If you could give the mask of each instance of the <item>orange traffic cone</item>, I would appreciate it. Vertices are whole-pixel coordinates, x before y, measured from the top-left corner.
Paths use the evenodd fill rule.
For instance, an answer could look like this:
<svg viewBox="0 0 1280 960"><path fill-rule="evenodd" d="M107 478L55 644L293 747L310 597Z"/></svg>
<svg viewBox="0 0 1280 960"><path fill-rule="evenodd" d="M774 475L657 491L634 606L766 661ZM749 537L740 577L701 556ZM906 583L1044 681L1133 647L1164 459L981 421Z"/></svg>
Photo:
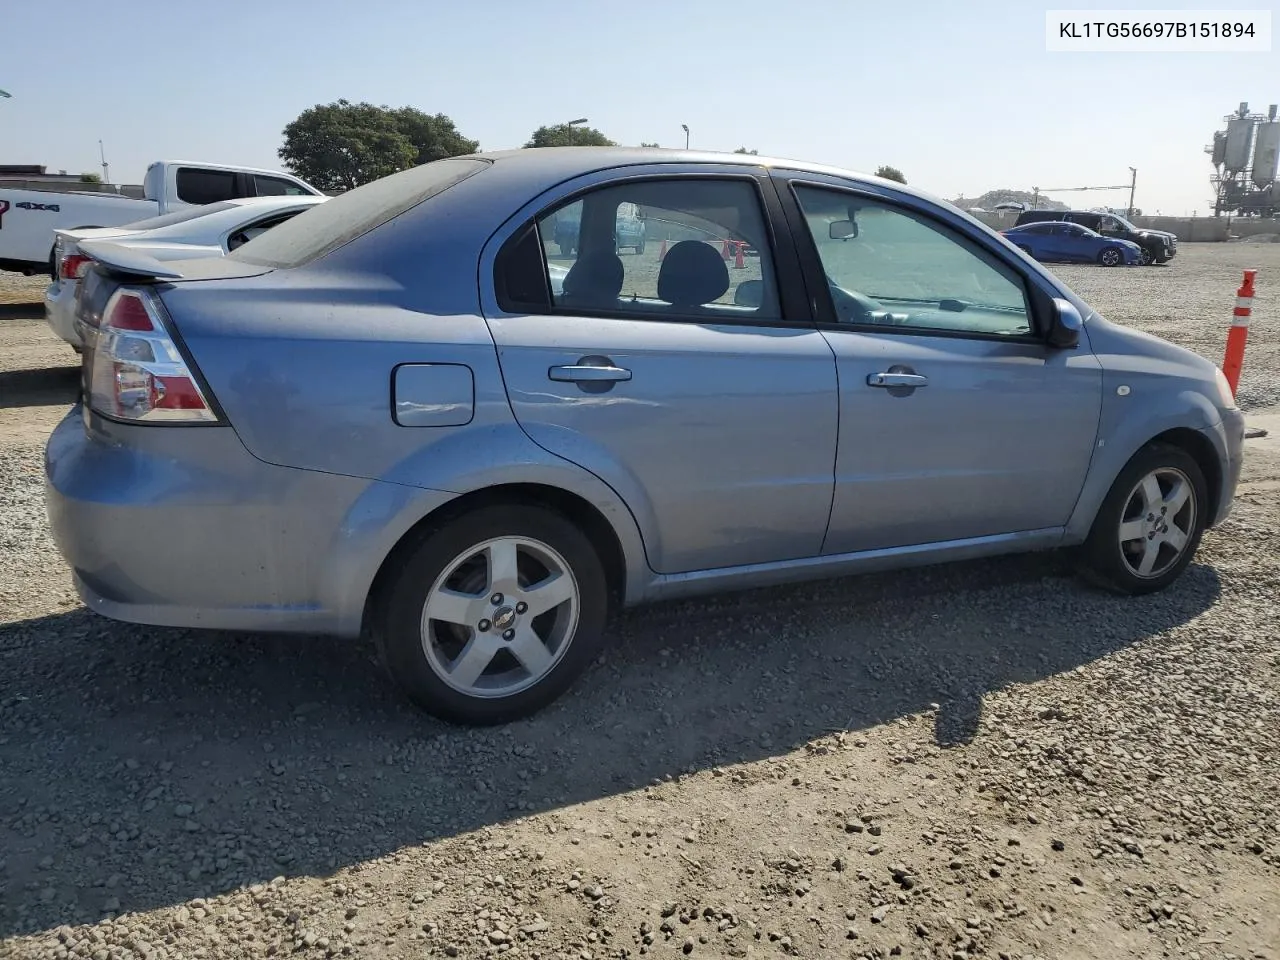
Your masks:
<svg viewBox="0 0 1280 960"><path fill-rule="evenodd" d="M1243 270L1244 282L1237 292L1237 299L1233 314L1232 324L1229 331L1224 359L1221 369L1230 386L1233 396L1235 396L1243 363L1251 309L1251 302L1254 296L1256 269Z"/></svg>
<svg viewBox="0 0 1280 960"><path fill-rule="evenodd" d="M661 245L659 256L660 261L664 259L667 254L668 244L666 239L663 239Z"/></svg>
<svg viewBox="0 0 1280 960"><path fill-rule="evenodd" d="M734 265L735 269L743 269L745 266L744 255L745 243L740 241L737 245L737 251Z"/></svg>
<svg viewBox="0 0 1280 960"><path fill-rule="evenodd" d="M722 246L722 259L727 261L730 257L730 240L724 239Z"/></svg>

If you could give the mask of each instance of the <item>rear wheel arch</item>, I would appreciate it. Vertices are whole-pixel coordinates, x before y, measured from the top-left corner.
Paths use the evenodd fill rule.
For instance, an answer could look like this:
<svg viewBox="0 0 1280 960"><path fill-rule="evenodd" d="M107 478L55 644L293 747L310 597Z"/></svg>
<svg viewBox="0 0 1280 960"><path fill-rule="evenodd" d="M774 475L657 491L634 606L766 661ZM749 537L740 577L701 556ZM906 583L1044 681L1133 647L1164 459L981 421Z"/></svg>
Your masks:
<svg viewBox="0 0 1280 960"><path fill-rule="evenodd" d="M535 483L512 483L483 488L458 496L424 516L406 531L387 554L374 577L365 602L362 623L365 630L376 625L377 619L385 604L387 593L403 560L436 531L460 517L479 509L499 505L522 505L539 506L557 513L577 526L592 544L604 569L608 588L610 610L619 609L625 594L627 570L624 550L617 532L601 512L583 497L557 487Z"/></svg>

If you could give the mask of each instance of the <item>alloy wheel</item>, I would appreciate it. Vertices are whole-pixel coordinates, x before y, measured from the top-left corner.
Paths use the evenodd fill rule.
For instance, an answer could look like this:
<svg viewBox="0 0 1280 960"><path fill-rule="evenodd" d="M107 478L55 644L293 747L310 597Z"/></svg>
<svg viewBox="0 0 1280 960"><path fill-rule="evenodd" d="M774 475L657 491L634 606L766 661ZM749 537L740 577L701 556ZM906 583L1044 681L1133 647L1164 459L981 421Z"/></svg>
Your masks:
<svg viewBox="0 0 1280 960"><path fill-rule="evenodd" d="M559 663L572 643L578 623L581 601L578 583L567 561L551 546L531 538L509 536L487 540L463 552L445 567L428 594L421 618L421 643L429 665L444 683L467 696L486 698L509 697L536 684Z"/></svg>
<svg viewBox="0 0 1280 960"><path fill-rule="evenodd" d="M1119 546L1124 563L1135 576L1144 579L1157 579L1171 568L1182 555L1192 538L1197 520L1197 507L1195 489L1189 478L1181 471L1172 467L1162 467L1148 473L1133 489L1126 501L1118 531Z"/></svg>

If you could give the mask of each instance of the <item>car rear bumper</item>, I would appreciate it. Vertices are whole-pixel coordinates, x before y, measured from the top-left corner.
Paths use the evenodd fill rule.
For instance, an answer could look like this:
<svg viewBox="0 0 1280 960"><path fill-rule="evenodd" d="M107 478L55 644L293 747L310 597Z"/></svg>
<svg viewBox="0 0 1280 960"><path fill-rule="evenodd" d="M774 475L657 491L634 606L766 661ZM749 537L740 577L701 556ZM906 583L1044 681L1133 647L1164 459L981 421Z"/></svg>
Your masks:
<svg viewBox="0 0 1280 960"><path fill-rule="evenodd" d="M63 282L56 284L50 284L46 289L44 298L45 320L50 329L59 337L77 349L83 347L83 342L75 323L75 295L77 284Z"/></svg>
<svg viewBox="0 0 1280 960"><path fill-rule="evenodd" d="M418 516L450 498L449 494L266 464L249 454L230 427L165 427L120 425L86 414L78 404L53 431L46 448L46 506L55 542L73 572L78 593L93 611L126 622L169 626L358 635L369 585L391 546Z"/></svg>

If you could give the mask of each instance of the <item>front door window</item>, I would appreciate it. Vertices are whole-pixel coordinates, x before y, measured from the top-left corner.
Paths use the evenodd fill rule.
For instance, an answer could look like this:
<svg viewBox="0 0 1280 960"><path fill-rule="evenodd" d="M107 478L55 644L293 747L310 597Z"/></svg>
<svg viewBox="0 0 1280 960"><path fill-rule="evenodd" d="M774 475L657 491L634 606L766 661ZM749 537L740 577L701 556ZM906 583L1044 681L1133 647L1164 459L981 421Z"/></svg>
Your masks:
<svg viewBox="0 0 1280 960"><path fill-rule="evenodd" d="M1025 286L1012 268L917 213L896 206L847 193L804 185L794 187L831 288L839 321L881 327L1023 337L1031 333L1033 326Z"/></svg>

